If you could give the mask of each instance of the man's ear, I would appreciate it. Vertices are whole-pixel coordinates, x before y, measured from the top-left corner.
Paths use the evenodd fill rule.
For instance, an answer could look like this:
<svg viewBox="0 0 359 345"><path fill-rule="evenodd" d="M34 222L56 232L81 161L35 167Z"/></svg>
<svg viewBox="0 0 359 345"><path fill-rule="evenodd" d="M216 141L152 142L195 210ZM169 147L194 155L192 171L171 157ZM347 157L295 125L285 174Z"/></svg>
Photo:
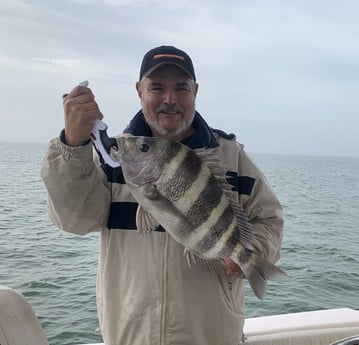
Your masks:
<svg viewBox="0 0 359 345"><path fill-rule="evenodd" d="M199 85L198 83L195 83L194 89L195 93L195 96L197 96Z"/></svg>
<svg viewBox="0 0 359 345"><path fill-rule="evenodd" d="M136 82L136 88L139 98L141 98L142 92L142 86L140 81Z"/></svg>

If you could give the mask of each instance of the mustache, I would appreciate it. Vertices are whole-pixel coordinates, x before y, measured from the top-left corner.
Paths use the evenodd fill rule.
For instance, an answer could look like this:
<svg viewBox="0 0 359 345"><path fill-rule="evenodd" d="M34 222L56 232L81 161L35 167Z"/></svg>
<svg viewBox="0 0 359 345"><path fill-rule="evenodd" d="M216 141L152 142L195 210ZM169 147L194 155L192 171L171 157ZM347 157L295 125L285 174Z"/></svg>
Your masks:
<svg viewBox="0 0 359 345"><path fill-rule="evenodd" d="M156 109L157 114L158 113L162 112L171 113L177 112L182 113L183 111L182 109L175 104L173 105L163 105Z"/></svg>

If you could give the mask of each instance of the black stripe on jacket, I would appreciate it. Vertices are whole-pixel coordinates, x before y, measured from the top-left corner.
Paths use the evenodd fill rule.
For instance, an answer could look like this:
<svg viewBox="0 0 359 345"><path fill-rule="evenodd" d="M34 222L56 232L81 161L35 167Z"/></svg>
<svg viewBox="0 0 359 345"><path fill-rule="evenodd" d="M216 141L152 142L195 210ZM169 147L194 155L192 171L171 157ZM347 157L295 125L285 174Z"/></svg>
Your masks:
<svg viewBox="0 0 359 345"><path fill-rule="evenodd" d="M111 205L110 214L107 225L109 229L133 230L137 230L136 221L136 215L138 204L134 202L112 202ZM163 226L158 226L154 231L164 232Z"/></svg>
<svg viewBox="0 0 359 345"><path fill-rule="evenodd" d="M236 191L239 193L237 194L251 195L254 186L255 180L255 178L247 176L238 176L237 172L229 171L225 174L228 176L226 180L229 184L233 186L231 191Z"/></svg>

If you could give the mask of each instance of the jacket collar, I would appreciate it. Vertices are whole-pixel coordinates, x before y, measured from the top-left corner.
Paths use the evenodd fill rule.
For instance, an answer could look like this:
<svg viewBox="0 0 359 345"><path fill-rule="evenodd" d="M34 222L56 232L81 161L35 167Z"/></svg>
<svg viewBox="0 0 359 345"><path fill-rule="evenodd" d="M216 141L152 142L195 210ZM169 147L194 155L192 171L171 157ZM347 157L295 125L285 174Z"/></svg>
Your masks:
<svg viewBox="0 0 359 345"><path fill-rule="evenodd" d="M192 125L196 131L190 136L181 142L192 149L203 148L214 148L220 145L216 139L212 130L205 121L200 114L196 111L194 119ZM149 126L145 120L142 110L140 110L134 117L126 128L124 132L137 136L148 136L152 137L153 135Z"/></svg>

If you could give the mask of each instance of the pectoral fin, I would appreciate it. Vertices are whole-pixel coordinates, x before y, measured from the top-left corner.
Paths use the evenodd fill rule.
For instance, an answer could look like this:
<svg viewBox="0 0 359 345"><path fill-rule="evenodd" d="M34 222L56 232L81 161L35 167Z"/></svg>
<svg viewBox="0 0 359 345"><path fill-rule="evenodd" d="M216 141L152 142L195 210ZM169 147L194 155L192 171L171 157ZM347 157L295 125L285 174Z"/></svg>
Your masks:
<svg viewBox="0 0 359 345"><path fill-rule="evenodd" d="M153 207L171 215L182 223L182 225L189 229L193 228L193 226L187 217L167 198L159 192L155 184L148 183L142 187L141 194L148 199L153 203ZM136 219L137 228L141 234L142 233L153 230L160 225L158 221L150 214L150 210L148 211L142 207L139 201L139 207L137 208Z"/></svg>
<svg viewBox="0 0 359 345"><path fill-rule="evenodd" d="M136 225L139 233L142 235L147 232L152 231L160 225L151 215L148 211L139 204L137 209L136 216ZM158 191L155 185L150 183L148 183L142 186L141 194L146 198L152 200L160 199L161 195Z"/></svg>
<svg viewBox="0 0 359 345"><path fill-rule="evenodd" d="M145 232L152 231L160 225L143 207L139 205L137 209L136 216L136 225L139 232L142 236Z"/></svg>

